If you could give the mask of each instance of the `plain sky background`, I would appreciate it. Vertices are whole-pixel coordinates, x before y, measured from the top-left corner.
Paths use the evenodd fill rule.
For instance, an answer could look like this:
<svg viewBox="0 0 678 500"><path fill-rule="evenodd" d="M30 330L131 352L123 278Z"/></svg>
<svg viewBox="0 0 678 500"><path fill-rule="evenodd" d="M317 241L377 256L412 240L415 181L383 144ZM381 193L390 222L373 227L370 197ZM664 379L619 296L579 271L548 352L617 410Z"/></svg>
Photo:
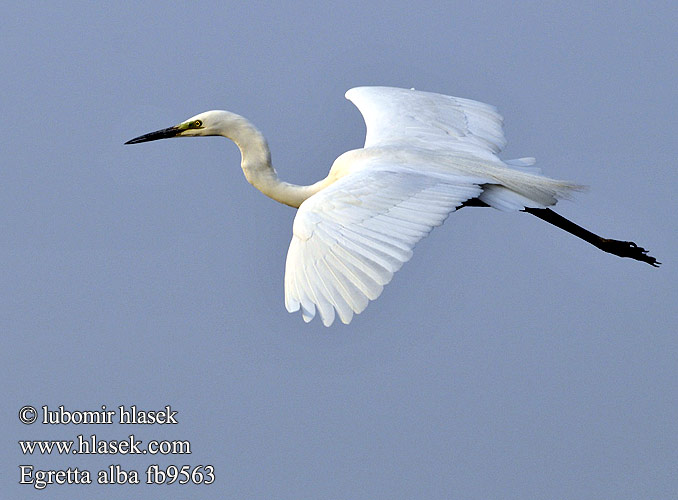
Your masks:
<svg viewBox="0 0 678 500"><path fill-rule="evenodd" d="M415 499L673 499L678 497L678 235L676 217L678 105L678 9L673 2L362 1L330 2L12 2L2 6L0 60L3 69L0 203L2 431L1 489L5 498L96 499ZM126 139L175 124L206 109L228 109L249 117L267 136L279 175L290 182L310 183L324 177L336 155L363 144L362 116L342 94L355 85L409 86L497 104L504 117L509 145L502 157L535 156L547 175L587 184L591 189L558 206L559 213L605 236L636 241L665 264L659 269L604 253L530 215L469 208L456 213L426 239L380 297L350 324L324 328L318 319L308 325L283 309L283 269L295 211L263 196L244 181L237 147L221 138L164 141L124 147ZM49 486L41 492L19 484L19 463L42 469L85 468L95 473L113 463L142 472L151 464L214 464L216 480L212 486ZM79 434L122 440L132 433L139 439L189 439L194 453L187 456L22 456L18 439L72 439ZM150 410L170 405L179 412L177 426L24 426L16 416L23 404L84 410L131 405Z"/></svg>

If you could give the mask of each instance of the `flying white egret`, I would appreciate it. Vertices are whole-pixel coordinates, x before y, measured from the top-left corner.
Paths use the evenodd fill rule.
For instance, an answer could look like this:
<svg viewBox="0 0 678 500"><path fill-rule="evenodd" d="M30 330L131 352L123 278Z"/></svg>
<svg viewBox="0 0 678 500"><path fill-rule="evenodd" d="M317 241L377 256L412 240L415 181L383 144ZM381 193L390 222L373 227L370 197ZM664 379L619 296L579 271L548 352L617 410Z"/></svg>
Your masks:
<svg viewBox="0 0 678 500"><path fill-rule="evenodd" d="M559 227L609 253L642 261L656 267L660 264L636 243L603 238L580 227L547 208L580 187L572 183L544 177L533 165L535 158L502 161L497 155L506 144L502 127L502 118L494 107L477 101L421 91L383 87L358 87L348 91L345 96L356 105L364 117L367 130L364 148L346 152L336 159L327 177L309 186L300 186L281 181L272 166L267 142L259 130L243 117L227 111L214 110L199 114L175 126L140 136L127 142L131 144L172 137L223 136L235 142L241 151L241 166L247 180L264 194L279 202L299 209L294 220L292 240L287 255L285 274L285 305L289 312L302 311L303 319L308 323L318 311L325 326L333 324L336 312L343 323L348 323L382 292L384 286L411 256L415 244L457 209L467 206L487 206L506 211L525 211Z"/></svg>

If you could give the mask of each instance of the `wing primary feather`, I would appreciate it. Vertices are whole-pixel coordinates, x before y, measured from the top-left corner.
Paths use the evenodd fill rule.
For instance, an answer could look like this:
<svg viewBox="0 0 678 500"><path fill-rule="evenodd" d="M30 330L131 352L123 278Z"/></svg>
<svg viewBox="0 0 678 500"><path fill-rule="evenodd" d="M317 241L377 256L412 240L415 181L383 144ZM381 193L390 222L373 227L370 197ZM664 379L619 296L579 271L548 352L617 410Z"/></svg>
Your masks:
<svg viewBox="0 0 678 500"><path fill-rule="evenodd" d="M378 273L376 266L368 266L343 248L337 245L332 250L334 256L342 267L346 269L352 281L368 299L373 300L381 293L384 284L386 284L390 281L392 274L382 268L381 272Z"/></svg>
<svg viewBox="0 0 678 500"><path fill-rule="evenodd" d="M294 267L295 274L297 282L297 288L300 293L300 301L302 313L302 317L307 324L312 320L316 313L316 305L317 299L314 295L313 290L308 281L304 265ZM301 262L307 262L305 252L301 252Z"/></svg>
<svg viewBox="0 0 678 500"><path fill-rule="evenodd" d="M402 266L402 262L396 258L378 249L366 242L361 237L356 237L352 239L344 239L342 246L349 250L355 252L373 264L371 265L377 265L385 270L390 274L394 273Z"/></svg>
<svg viewBox="0 0 678 500"><path fill-rule="evenodd" d="M373 295L365 292L368 288L358 275L351 270L347 264L343 262L330 250L327 256L327 262L335 271L336 275L345 290L347 294L347 302L355 313L360 313L365 309L369 301L368 295ZM378 288L378 285L374 281L374 285Z"/></svg>
<svg viewBox="0 0 678 500"><path fill-rule="evenodd" d="M391 266L396 262L408 261L411 256L411 250L404 251L396 245L393 245L383 239L378 238L378 234L373 233L369 234L360 230L360 226L356 226L352 228L344 227L341 231L342 235L348 237L352 236L351 240L361 245L367 250L379 252L380 256L387 260Z"/></svg>
<svg viewBox="0 0 678 500"><path fill-rule="evenodd" d="M321 318L324 322L333 312L332 308L320 289L321 285L321 281L317 275L314 263L316 258L315 255L311 254L305 259L306 265L302 266L303 280L302 282L306 289L309 293L309 297L315 306L316 310L320 313Z"/></svg>
<svg viewBox="0 0 678 500"><path fill-rule="evenodd" d="M350 296L345 288L341 278L332 268L327 262L326 258L316 261L316 268L319 274L328 278L323 281L332 305L338 314L341 321L346 324L352 319L353 313L348 300Z"/></svg>
<svg viewBox="0 0 678 500"><path fill-rule="evenodd" d="M285 284L285 301L286 309L291 313L298 311L301 307L300 298L300 293L297 287L296 280L295 258L299 250L298 238L293 237L287 255L285 269L285 276L284 280Z"/></svg>
<svg viewBox="0 0 678 500"><path fill-rule="evenodd" d="M336 252L341 253L342 258L351 263L379 284L384 284L384 279L390 279L391 272L389 262L385 262L376 255L373 251L347 239L340 235L340 237L335 239L328 237L326 243L334 248ZM320 236L325 232L319 229L316 233ZM351 249L354 253L347 251ZM391 265L394 262L390 261Z"/></svg>
<svg viewBox="0 0 678 500"><path fill-rule="evenodd" d="M323 274L320 270L319 263L322 262L322 257L318 258L315 258L310 264L312 268L312 276L314 285L318 295L321 299L318 307L322 321L325 326L329 326L333 323L335 316L335 307L336 301L334 296L335 294L334 290L330 283L323 277Z"/></svg>

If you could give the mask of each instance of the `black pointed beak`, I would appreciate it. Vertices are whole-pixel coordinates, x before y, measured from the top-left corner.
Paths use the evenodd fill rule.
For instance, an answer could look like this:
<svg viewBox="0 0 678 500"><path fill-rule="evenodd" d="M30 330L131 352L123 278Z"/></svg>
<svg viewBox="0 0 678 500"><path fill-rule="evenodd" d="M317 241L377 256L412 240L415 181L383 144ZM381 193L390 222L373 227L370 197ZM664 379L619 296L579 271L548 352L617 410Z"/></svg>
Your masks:
<svg viewBox="0 0 678 500"><path fill-rule="evenodd" d="M135 138L128 141L124 144L133 144L151 141L168 138L175 137L183 130L176 126L175 126L149 133Z"/></svg>

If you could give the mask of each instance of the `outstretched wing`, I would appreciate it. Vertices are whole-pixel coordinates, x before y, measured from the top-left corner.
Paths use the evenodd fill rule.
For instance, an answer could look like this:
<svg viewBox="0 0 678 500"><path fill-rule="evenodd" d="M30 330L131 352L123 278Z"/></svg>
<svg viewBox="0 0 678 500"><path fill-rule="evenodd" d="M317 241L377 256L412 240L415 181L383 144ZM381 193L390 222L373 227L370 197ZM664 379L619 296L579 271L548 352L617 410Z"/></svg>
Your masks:
<svg viewBox="0 0 678 500"><path fill-rule="evenodd" d="M328 326L334 321L336 312L343 323L349 323L354 314L362 312L370 300L376 299L404 262L411 258L413 246L436 226L440 225L451 212L465 201L480 194L479 179L452 174L424 172L388 163L381 159L368 160L369 164L346 176L306 200L300 207L294 222L292 240L288 251L285 273L285 301L287 310L293 312L301 309L304 320L309 322L318 310L324 324Z"/></svg>
<svg viewBox="0 0 678 500"><path fill-rule="evenodd" d="M502 127L503 120L495 107L478 101L413 90L385 87L357 87L346 92L346 97L357 106L364 118L367 129L365 147L395 146L402 147L413 146L430 150L466 152L485 157L489 154L495 155L505 147L506 143Z"/></svg>

